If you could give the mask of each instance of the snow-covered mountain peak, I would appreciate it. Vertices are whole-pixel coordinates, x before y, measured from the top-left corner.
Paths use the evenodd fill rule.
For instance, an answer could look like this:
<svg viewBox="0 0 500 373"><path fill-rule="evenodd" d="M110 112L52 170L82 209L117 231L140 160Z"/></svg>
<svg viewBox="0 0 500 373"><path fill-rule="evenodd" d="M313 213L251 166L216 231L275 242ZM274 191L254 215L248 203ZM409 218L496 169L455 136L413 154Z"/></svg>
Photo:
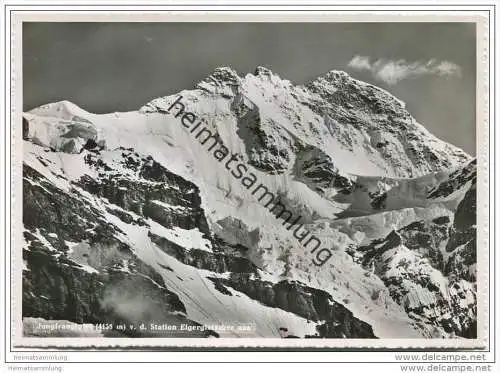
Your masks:
<svg viewBox="0 0 500 373"><path fill-rule="evenodd" d="M332 83L339 81L345 81L351 79L353 79L348 73L342 70L339 70L333 69L315 78L315 80L321 78Z"/></svg>
<svg viewBox="0 0 500 373"><path fill-rule="evenodd" d="M296 86L264 67L257 67L255 73L242 76L229 67L219 67L195 88L152 100L136 112L93 114L66 100L42 106L23 114L24 164L23 204L26 268L24 274L24 316L63 319L78 322L139 318L208 324L217 322L256 323L254 336L279 337L284 329L291 336L312 336L329 338L467 336L475 334L475 205L476 165L465 152L434 137L409 114L402 103L386 91L333 70L303 86ZM147 313L131 315L125 304L137 298ZM264 205L271 196L279 200L277 212ZM321 266L313 262L321 252L331 255ZM286 224L299 217L293 231ZM46 306L62 304L58 310ZM61 288L52 284L71 284Z"/></svg>
<svg viewBox="0 0 500 373"><path fill-rule="evenodd" d="M353 105L364 111L381 111L385 109L388 114L400 114L404 116L410 116L405 107L405 103L387 91L381 88L354 78L346 72L338 70L331 70L325 74L319 76L306 84L307 88L325 97L333 96L332 98L339 104ZM384 107L379 107L382 103Z"/></svg>
<svg viewBox="0 0 500 373"><path fill-rule="evenodd" d="M69 120L76 120L80 119L85 120L85 116L87 116L88 112L80 107L76 104L67 100L57 101L58 102L49 103L33 109L28 112L30 114L46 117L52 117Z"/></svg>
<svg viewBox="0 0 500 373"><path fill-rule="evenodd" d="M459 149L438 139L431 134L412 117L401 101L382 89L355 79L342 71L333 70L303 86L296 86L264 67L258 66L253 74L248 74L242 77L231 67L218 67L192 90L186 90L174 95L157 98L143 106L138 113L167 112L169 108L181 94L185 109L205 118L211 125L216 126L223 137L240 137L243 143L230 150L248 153L249 157L265 163L266 169L279 169L284 172L293 168L298 149L305 146L316 148L330 158L336 169L347 173L359 175L384 175L396 177L414 177L460 165L469 161L471 157ZM52 117L75 122L79 124L92 122L90 113L67 101L61 101L35 109L26 114L42 118ZM48 122L44 119L39 121L46 127ZM35 128L37 121L30 121Z"/></svg>
<svg viewBox="0 0 500 373"><path fill-rule="evenodd" d="M254 72L253 75L257 76L260 75L270 76L275 74L268 68L260 65L256 67Z"/></svg>
<svg viewBox="0 0 500 373"><path fill-rule="evenodd" d="M287 84L291 83L288 80L282 79L279 75L268 68L263 66L257 66L252 75L261 79L261 80L270 82L275 83L281 82L282 83ZM247 78L249 75L251 74L247 74Z"/></svg>
<svg viewBox="0 0 500 373"><path fill-rule="evenodd" d="M206 78L201 81L203 82L212 83L216 85L239 85L241 78L235 70L230 67L224 66L220 66L215 68L213 72Z"/></svg>

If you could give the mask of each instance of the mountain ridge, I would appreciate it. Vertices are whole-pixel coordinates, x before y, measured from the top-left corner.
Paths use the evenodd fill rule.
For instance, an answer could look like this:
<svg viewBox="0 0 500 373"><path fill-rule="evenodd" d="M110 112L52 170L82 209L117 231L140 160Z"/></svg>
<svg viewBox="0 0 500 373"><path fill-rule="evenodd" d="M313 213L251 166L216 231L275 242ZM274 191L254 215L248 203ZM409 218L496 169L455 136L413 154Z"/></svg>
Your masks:
<svg viewBox="0 0 500 373"><path fill-rule="evenodd" d="M258 321L254 336L313 336L327 338L472 337L476 311L474 266L475 226L465 222L475 219L474 200L476 164L465 152L434 137L411 117L400 100L373 86L351 78L348 74L333 70L303 86L295 86L263 67L257 67L255 73L241 77L231 68L219 68L192 89L151 100L135 112L92 114L67 101L40 106L23 114L25 191L39 197L25 199L26 264L24 301L39 305L22 311L26 318L51 317L43 305L47 290L60 299L62 289L41 287L30 277L40 260L54 270L69 261L74 281L83 270L85 277L98 278L104 284L102 298L90 297L82 286L80 317L70 309L57 313L72 322L92 322L99 318L151 318L139 306L138 315L123 311L122 303L136 304L137 294L129 291L128 299L116 295L115 271L122 275L125 290L137 282L137 275L155 279L148 289L178 296L171 311L158 313L164 318L179 321L178 309L193 324L211 324L222 321L246 323L270 316L268 324ZM311 257L275 218L197 141L168 110L180 95L185 111L195 113L231 153L241 155L242 161L280 200L303 217L304 227L314 233L332 252L332 260L322 269L311 267ZM30 220L31 211L40 211L39 198L54 215L42 221ZM83 219L97 235L72 233L74 222ZM81 200L94 207L67 215L71 202ZM391 249L399 260L386 264ZM244 316L240 307L250 307L252 311ZM60 201L50 204L51 195L57 195ZM400 232L410 237L404 242Z"/></svg>

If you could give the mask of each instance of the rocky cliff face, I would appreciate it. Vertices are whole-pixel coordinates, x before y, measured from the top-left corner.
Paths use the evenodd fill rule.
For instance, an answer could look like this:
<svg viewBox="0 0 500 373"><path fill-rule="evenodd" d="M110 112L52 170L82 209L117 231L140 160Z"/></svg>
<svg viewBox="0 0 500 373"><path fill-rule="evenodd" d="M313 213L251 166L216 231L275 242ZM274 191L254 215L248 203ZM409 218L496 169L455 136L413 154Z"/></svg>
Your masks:
<svg viewBox="0 0 500 373"><path fill-rule="evenodd" d="M190 331L106 330L106 335L165 336L352 338L474 337L476 317L476 223L475 218L476 164L466 153L435 138L413 119L402 102L379 88L358 81L341 72L332 71L304 86L296 86L261 67L243 78L230 69L221 67L191 90L153 100L134 113L91 114L69 102L51 103L24 114L23 220L24 226L23 315L27 321L40 318L80 323L191 325ZM314 264L316 250L309 250L235 175L226 163L213 156L172 111L172 106L181 96L183 112L193 113L231 154L296 217L300 216L301 229L314 236L331 255L321 266ZM219 331L209 327L218 324L253 325L251 330Z"/></svg>
<svg viewBox="0 0 500 373"><path fill-rule="evenodd" d="M449 246L456 234L452 227L449 216L445 215L428 221L416 221L402 228L393 231L382 240L374 240L368 245L350 251L356 261L382 279L389 290L391 296L398 304L402 305L411 317L422 322L438 324L447 332L467 337L476 321L477 309L475 284L468 271L470 265L475 265L476 260L466 253L465 249L450 249ZM475 227L469 233L475 237ZM456 274L457 268L465 272Z"/></svg>

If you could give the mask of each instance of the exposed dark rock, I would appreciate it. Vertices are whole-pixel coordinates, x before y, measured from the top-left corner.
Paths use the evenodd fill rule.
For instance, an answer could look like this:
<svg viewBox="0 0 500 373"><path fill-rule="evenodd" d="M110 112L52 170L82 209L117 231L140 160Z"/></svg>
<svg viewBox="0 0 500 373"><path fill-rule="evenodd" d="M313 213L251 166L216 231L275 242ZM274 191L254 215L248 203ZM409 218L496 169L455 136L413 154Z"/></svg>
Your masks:
<svg viewBox="0 0 500 373"><path fill-rule="evenodd" d="M116 325L133 323L136 327L142 323L166 323L170 325L179 325L183 323L190 325L198 325L182 315L187 312L179 298L165 287L161 278L149 267L142 263L136 266L137 272L126 272L107 266L101 267L99 273L88 273L64 256L57 256L32 242L23 253L23 258L27 264L28 270L23 272L23 317L42 318L48 320L66 320L78 323L104 324L111 323L114 329L106 330L105 335L114 336L126 335L148 337L148 332L116 330Z"/></svg>
<svg viewBox="0 0 500 373"><path fill-rule="evenodd" d="M477 175L476 166L477 160L475 159L465 167L459 169L454 172L443 182L435 188L428 192L428 198L437 198L447 196L456 191L461 187L463 187L467 182L476 183Z"/></svg>
<svg viewBox="0 0 500 373"><path fill-rule="evenodd" d="M275 125L269 124L270 128L275 128L274 132L264 131L259 112L259 108L251 103L241 95L236 95L230 107L237 117L238 128L237 133L244 142L250 166L251 165L258 169L271 174L279 174L284 172L288 167L291 160L291 156L288 149L293 146L292 141L286 131ZM283 142L287 146L280 147Z"/></svg>
<svg viewBox="0 0 500 373"><path fill-rule="evenodd" d="M26 229L24 235L27 245L22 253L28 270L23 271L23 317L41 317L48 320L66 320L78 323L110 323L114 325L131 322L199 325L181 315L186 310L177 296L166 288L162 278L157 272L136 257L128 246L116 238L119 228L107 222L98 210L90 205L75 191L71 194L56 188L41 175L30 167L23 166L24 180L23 218ZM86 268L71 258L66 242L85 242L89 253L82 256L94 272L88 272ZM119 336L125 333L129 336L158 336L147 332L136 331L108 330L111 336ZM215 333L207 331L190 334L204 336ZM131 215L124 212L120 217L127 220ZM39 236L49 243L51 248L41 240Z"/></svg>
<svg viewBox="0 0 500 373"><path fill-rule="evenodd" d="M303 143L297 139L296 142L297 149L295 162L293 167L293 171L296 179L303 182L314 190L329 188L348 190L352 188L352 181L344 176L340 175L338 168L334 164L330 156L317 148Z"/></svg>
<svg viewBox="0 0 500 373"><path fill-rule="evenodd" d="M306 286L297 282L284 281L274 284L270 282L261 280L251 274L233 273L229 278L220 280L223 284L245 294L251 298L257 300L267 306L278 308L291 312L312 321L325 321L322 325L318 327L318 333L316 337L327 338L376 338L370 325L354 317L349 310L339 303L334 301L331 295L324 291Z"/></svg>
<svg viewBox="0 0 500 373"><path fill-rule="evenodd" d="M446 246L446 252L452 252L445 267L445 273L448 275L454 275L474 282L476 278L475 268L470 267L477 263L477 246L476 237L477 233L476 226L476 210L477 206L476 199L476 185L473 184L464 197L458 206L453 224L450 230L450 238Z"/></svg>
<svg viewBox="0 0 500 373"><path fill-rule="evenodd" d="M228 271L240 273L257 273L257 267L249 260L241 256L237 256L225 253L223 248L230 245L220 246L216 245L214 249L214 253L196 249L187 250L165 238L150 232L149 237L161 250L183 263L197 268L204 269L219 273L229 272ZM231 251L234 251L234 247Z"/></svg>
<svg viewBox="0 0 500 373"><path fill-rule="evenodd" d="M440 325L448 332L468 338L475 333L476 313L476 306L475 302L464 304L463 299L476 296L467 286L461 283L459 279L475 282L475 266L476 260L475 217L475 185L466 194L458 207L452 224L448 216L438 217L429 222L423 221L416 221L396 231L392 231L385 239L375 240L368 245L357 248L351 248L347 251L356 261L360 261L367 269L374 268L376 273L384 282L394 300L398 303L403 305L407 311L418 315ZM400 245L417 253L415 259L403 260L396 265L406 270L397 275L387 276L388 264L394 265L390 256L385 262L381 256L389 250L398 248ZM434 294L435 299L434 303L415 306L415 302L408 299L408 294L415 285L420 286ZM424 269L428 264L448 277L450 292L450 297L445 297L438 285L429 277L428 270ZM446 262L444 259L443 250L453 251ZM409 271L409 266L414 266L413 270Z"/></svg>
<svg viewBox="0 0 500 373"><path fill-rule="evenodd" d="M142 179L134 179L123 176L117 177L111 172L106 173L112 168L99 161L98 155L92 155L93 159L89 160L90 164L103 170L102 176L99 180L95 180L89 176L83 176L76 184L88 192L104 198L125 210L129 210L140 216L151 219L168 228L177 226L187 230L197 228L202 232L209 236L208 224L203 211L197 186L169 171L151 158L139 158L137 154L124 150L122 154L123 163L128 167L138 172Z"/></svg>
<svg viewBox="0 0 500 373"><path fill-rule="evenodd" d="M27 119L23 116L22 121L22 136L23 140L28 140L29 138L29 123Z"/></svg>
<svg viewBox="0 0 500 373"><path fill-rule="evenodd" d="M432 220L433 223L440 225L444 225L450 222L450 220L448 216L441 216L443 217L439 217Z"/></svg>
<svg viewBox="0 0 500 373"><path fill-rule="evenodd" d="M375 195L371 195L372 199L371 206L376 210L381 210L385 209L386 206L387 192L385 192Z"/></svg>

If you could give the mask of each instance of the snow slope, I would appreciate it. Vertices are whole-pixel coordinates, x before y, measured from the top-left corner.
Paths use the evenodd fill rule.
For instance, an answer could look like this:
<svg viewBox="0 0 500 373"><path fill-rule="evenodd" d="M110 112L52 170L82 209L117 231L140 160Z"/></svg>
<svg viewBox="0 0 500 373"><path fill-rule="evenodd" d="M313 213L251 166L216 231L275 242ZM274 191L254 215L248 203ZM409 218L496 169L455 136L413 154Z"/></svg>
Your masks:
<svg viewBox="0 0 500 373"><path fill-rule="evenodd" d="M147 313L141 306L137 314L202 325L218 323L253 324L252 337L297 336L395 338L470 337L475 319L475 280L448 276L473 269L471 259L460 260L465 244L450 248L466 231L453 225L457 211L476 184L474 160L462 151L434 137L411 117L401 101L381 89L353 79L343 72L332 71L304 86L296 86L261 67L242 78L229 68L218 68L194 89L153 100L135 112L94 114L66 101L44 105L23 115L25 185L24 220L27 263L25 301L37 302L24 316L63 319L84 323L106 318L131 318L130 312L122 312L121 302L136 304L133 289L145 286L151 294L161 293L164 301L151 301L155 310L165 301L170 309ZM314 265L314 255L232 174L223 161L219 162L168 109L181 96L185 112L191 112L217 135L230 154L236 154L263 185L302 218L303 228L317 237L332 256L322 266ZM62 289L37 284L33 269L41 263L48 268L69 266L62 276L70 276L83 294L81 309L52 310L39 298L48 291L59 300ZM394 236L410 230L414 223L429 240L412 233L408 241L378 252ZM116 301L116 286L125 286L128 299ZM218 333L220 337L249 335L247 330ZM88 282L99 288L98 296L88 296Z"/></svg>

